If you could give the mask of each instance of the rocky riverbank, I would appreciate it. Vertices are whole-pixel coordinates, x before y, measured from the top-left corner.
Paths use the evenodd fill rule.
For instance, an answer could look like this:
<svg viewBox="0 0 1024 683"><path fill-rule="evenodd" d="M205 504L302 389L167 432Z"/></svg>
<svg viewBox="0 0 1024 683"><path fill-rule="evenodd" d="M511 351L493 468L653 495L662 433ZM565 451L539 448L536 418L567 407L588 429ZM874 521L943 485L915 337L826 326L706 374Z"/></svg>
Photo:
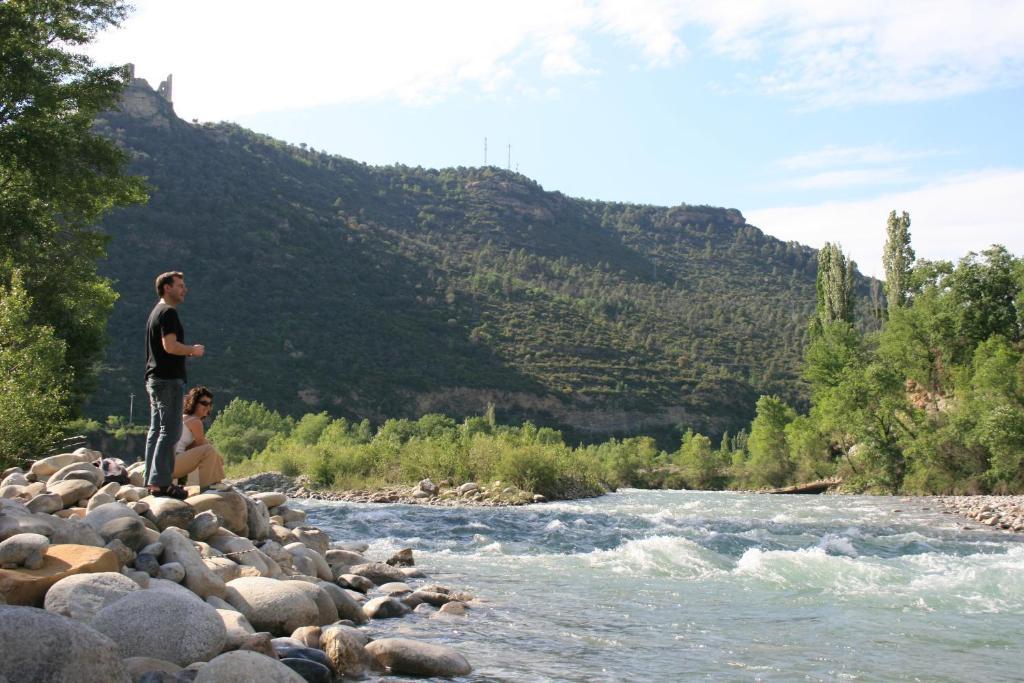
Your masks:
<svg viewBox="0 0 1024 683"><path fill-rule="evenodd" d="M937 496L936 501L946 512L963 516L987 526L1015 533L1024 533L1024 496L998 496L983 495L979 496Z"/></svg>
<svg viewBox="0 0 1024 683"><path fill-rule="evenodd" d="M475 597L450 587L430 583L408 548L381 562L366 556L367 544L344 544L305 522L305 512L288 507L285 491L245 491L229 486L192 495L184 501L148 496L137 465L130 469L131 484L104 483L102 471L90 463L100 454L81 449L33 462L27 472L13 467L0 475L0 652L0 680L72 680L84 682L229 681L324 682L370 676L462 676L472 671L469 662L449 645L386 636L395 617L468 619Z"/></svg>
<svg viewBox="0 0 1024 683"><path fill-rule="evenodd" d="M498 481L487 484L466 481L456 486L446 480L436 484L428 478L413 486L394 485L371 491L362 490L334 491L317 488L304 476L290 477L279 472L265 472L253 476L230 480L231 484L243 491L280 491L293 498L362 503L400 503L452 507L465 505L496 507L514 506L545 502L547 498ZM602 493L586 489L564 491L563 500L593 497Z"/></svg>

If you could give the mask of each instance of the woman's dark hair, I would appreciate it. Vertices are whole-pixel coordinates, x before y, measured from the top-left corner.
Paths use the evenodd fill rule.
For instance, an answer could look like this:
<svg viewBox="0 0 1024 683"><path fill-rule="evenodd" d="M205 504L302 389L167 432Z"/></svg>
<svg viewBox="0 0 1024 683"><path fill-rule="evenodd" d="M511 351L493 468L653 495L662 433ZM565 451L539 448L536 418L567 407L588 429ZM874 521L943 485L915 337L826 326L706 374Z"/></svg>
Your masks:
<svg viewBox="0 0 1024 683"><path fill-rule="evenodd" d="M191 415L195 412L197 403L206 396L213 400L213 394L209 389L202 385L198 385L188 391L184 398L183 407L183 413L187 415Z"/></svg>

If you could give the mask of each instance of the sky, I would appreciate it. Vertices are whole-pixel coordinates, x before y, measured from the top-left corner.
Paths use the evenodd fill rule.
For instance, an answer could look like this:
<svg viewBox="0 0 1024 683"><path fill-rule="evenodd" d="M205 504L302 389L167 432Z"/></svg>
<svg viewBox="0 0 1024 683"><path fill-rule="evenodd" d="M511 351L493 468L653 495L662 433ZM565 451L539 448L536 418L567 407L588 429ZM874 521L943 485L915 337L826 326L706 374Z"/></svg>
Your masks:
<svg viewBox="0 0 1024 683"><path fill-rule="evenodd" d="M913 245L920 258L954 260L997 242L1024 256L1024 0L715 0L317 1L135 0L136 9L120 27L102 32L88 52L99 64L135 63L137 75L155 86L172 73L174 109L184 120L231 121L279 139L365 162L429 167L480 166L486 163L520 171L549 189L582 198L661 205L702 204L735 208L765 233L817 247L838 242L864 273L882 276L881 253L889 210L910 212Z"/></svg>

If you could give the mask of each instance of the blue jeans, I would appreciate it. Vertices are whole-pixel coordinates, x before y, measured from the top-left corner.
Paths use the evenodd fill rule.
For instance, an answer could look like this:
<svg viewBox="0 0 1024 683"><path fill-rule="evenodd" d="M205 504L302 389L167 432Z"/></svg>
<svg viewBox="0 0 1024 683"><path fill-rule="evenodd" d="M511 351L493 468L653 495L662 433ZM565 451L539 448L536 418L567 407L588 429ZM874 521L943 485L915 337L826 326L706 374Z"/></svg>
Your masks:
<svg viewBox="0 0 1024 683"><path fill-rule="evenodd" d="M151 420L145 447L145 480L147 485L166 486L171 484L174 465L174 448L181 435L184 380L178 379L163 379L151 377L145 382L151 408Z"/></svg>

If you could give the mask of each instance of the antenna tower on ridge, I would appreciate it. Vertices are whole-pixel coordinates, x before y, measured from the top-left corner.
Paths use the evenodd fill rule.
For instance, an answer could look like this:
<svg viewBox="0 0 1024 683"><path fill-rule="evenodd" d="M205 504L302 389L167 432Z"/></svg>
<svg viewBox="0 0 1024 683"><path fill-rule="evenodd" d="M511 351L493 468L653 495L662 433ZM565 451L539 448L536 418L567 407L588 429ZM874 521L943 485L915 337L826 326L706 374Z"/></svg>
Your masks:
<svg viewBox="0 0 1024 683"><path fill-rule="evenodd" d="M487 166L487 137L484 137L484 166Z"/></svg>
<svg viewBox="0 0 1024 683"><path fill-rule="evenodd" d="M507 149L508 149L507 166L507 170L510 171L511 169L511 145L509 141Z"/></svg>

